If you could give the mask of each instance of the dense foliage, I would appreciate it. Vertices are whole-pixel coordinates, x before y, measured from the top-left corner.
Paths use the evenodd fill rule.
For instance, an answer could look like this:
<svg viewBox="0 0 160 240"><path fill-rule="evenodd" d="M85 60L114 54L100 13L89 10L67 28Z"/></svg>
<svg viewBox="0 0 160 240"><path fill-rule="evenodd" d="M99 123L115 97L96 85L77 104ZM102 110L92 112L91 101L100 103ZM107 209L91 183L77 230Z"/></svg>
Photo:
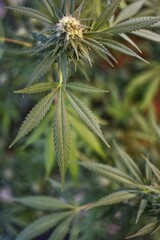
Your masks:
<svg viewBox="0 0 160 240"><path fill-rule="evenodd" d="M159 108L159 45L148 41L160 42L160 37L158 33L160 17L158 17L160 6L158 0L152 1L123 1L119 0L107 1L95 0L94 7L90 1L63 0L63 1L41 0L33 3L26 1L22 7L16 1L15 6L7 1L1 4L7 4L9 10L3 12L3 24L1 28L1 45L2 53L1 64L3 68L1 75L1 97L4 99L0 106L2 133L0 149L3 161L0 162L2 170L1 175L0 201L2 202L0 217L0 238L5 239L35 239L42 234L42 239L56 240L73 239L87 240L94 239L113 239L122 240L126 237L131 238L149 235L154 239L158 237L160 225L159 203L160 197L159 180L160 182L159 157L159 143L160 131L158 124L160 115ZM23 122L15 139L8 149L11 140L19 124L30 108L38 100L37 93L42 96L41 100L33 107ZM55 159L57 159L60 171L61 183L55 166ZM23 146L17 143L22 137L26 137ZM30 212L17 203L31 207ZM70 174L65 182L67 167ZM20 85L23 89L15 91ZM12 96L12 91L19 94ZM103 125L103 133L99 125ZM84 169L89 168L93 173ZM40 210L34 212L33 208ZM28 84L24 85L28 78ZM86 84L85 80L91 81Z"/></svg>

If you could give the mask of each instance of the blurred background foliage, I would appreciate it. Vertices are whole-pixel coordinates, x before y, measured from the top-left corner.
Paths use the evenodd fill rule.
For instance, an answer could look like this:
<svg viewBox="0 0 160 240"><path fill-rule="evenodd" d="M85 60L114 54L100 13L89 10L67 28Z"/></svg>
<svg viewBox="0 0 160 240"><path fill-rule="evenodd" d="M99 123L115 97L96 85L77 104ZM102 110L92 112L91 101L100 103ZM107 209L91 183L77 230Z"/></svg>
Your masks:
<svg viewBox="0 0 160 240"><path fill-rule="evenodd" d="M65 189L62 194L59 183L60 179L50 132L48 127L51 123L52 117L52 112L50 112L40 126L27 137L10 150L7 148L15 136L18 128L28 112L37 101L37 97L29 95L20 96L12 92L25 86L35 66L36 57L31 58L25 55L16 55L15 52L25 46L30 46L33 42L30 33L34 31L32 21L38 30L42 28L38 21L29 19L6 10L4 6L19 5L34 7L39 5L38 1L12 0L0 0L0 170L0 240L14 240L18 232L34 219L43 214L36 211L29 210L16 204L11 203L12 198L33 195L46 195L55 197L82 205L95 200L117 189L117 185L85 170L78 165L77 160L91 160L105 163L120 167L121 163L113 147L113 140L122 146L143 170L143 163L140 159L141 154L151 158L154 164L160 166L159 158L160 154L160 130L158 126L160 121L160 43L160 39L156 39L157 43L135 36L131 36L134 41L143 52L143 56L150 64L144 63L123 54L117 54L118 65L112 68L104 61L94 56L94 64L92 68L86 66L90 83L96 87L109 90L108 94L87 95L82 93L81 96L99 118L104 133L112 148L108 150L88 129L82 122L71 113L72 134L73 142ZM132 227L135 220L135 207L130 204L124 204L86 211L81 218L82 240L99 239L124 240L125 236L138 227ZM160 0L145 0L136 16L159 15L160 11ZM82 71L72 72L71 77L73 81L83 82L88 81ZM107 1L95 0L95 7L97 16ZM130 3L136 2L134 0L122 1L121 8L125 8ZM144 216L139 226L147 222ZM54 73L50 72L47 77L54 78ZM47 234L37 239L47 239ZM147 238L149 239L158 239L158 236ZM90 231L94 229L99 236Z"/></svg>

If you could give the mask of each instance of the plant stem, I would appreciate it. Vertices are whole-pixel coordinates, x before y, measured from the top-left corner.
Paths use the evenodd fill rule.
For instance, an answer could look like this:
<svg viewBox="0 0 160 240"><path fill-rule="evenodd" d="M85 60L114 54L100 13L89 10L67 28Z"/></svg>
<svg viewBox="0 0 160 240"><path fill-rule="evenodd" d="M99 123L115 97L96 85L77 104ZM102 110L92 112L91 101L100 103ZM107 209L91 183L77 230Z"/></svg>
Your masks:
<svg viewBox="0 0 160 240"><path fill-rule="evenodd" d="M25 42L13 39L5 38L0 38L0 41L4 42L2 41L6 42L11 43L13 43L25 46L30 47L32 47L32 44L30 43Z"/></svg>

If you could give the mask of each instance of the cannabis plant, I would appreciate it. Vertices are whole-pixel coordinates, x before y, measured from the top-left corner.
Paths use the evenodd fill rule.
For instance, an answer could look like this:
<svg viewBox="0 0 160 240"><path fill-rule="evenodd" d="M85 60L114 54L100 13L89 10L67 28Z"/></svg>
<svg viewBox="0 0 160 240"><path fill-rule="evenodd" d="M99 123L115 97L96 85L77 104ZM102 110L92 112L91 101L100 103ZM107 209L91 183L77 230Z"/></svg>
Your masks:
<svg viewBox="0 0 160 240"><path fill-rule="evenodd" d="M90 129L96 135L108 146L109 146L101 130L99 123L91 111L86 106L73 92L94 93L104 93L107 91L98 89L82 83L69 82L72 64L77 68L83 69L86 64L93 65L92 53L95 52L100 57L104 59L112 66L118 62L109 49L118 51L146 62L140 55L120 41L120 36L133 44L129 39L126 34L142 29L151 27L159 21L160 17L140 17L127 20L121 16L123 21L112 22L111 20L116 13L121 0L116 0L108 2L105 8L97 18L94 13L94 7L90 13L86 12L88 1L82 1L77 7L77 2L73 0L65 0L57 5L51 0L41 0L42 8L42 12L38 10L26 7L8 7L16 12L38 20L43 24L42 31L31 33L34 39L34 43L32 47L21 51L21 53L25 54L35 55L39 58L39 62L28 83L24 89L16 91L16 93L27 94L48 93L30 112L27 116L20 129L17 136L10 147L36 127L42 120L50 109L54 101L56 106L54 116L53 126L50 128L53 132L55 151L59 165L62 183L62 189L64 185L66 169L70 158L70 141L71 143L69 116L68 115L67 102L69 102L73 109L81 119ZM55 81L35 83L39 80L44 79L44 75L53 68L56 76Z"/></svg>

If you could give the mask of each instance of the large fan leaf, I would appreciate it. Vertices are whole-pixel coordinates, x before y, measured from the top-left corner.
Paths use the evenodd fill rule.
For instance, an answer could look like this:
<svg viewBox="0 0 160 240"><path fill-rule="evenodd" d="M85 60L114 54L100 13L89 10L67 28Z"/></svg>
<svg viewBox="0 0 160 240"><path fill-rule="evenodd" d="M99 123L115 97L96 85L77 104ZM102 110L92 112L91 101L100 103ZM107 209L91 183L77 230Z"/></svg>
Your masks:
<svg viewBox="0 0 160 240"><path fill-rule="evenodd" d="M116 25L107 29L107 30L104 31L107 33L109 33L114 35L115 34L119 34L123 33L130 32L142 29L142 28L149 27L155 23L157 23L160 19L159 17L142 17L140 18L135 18L124 22Z"/></svg>
<svg viewBox="0 0 160 240"><path fill-rule="evenodd" d="M53 89L58 85L56 84L55 84L52 82L49 82L45 83L39 83L26 87L25 88L20 90L14 91L14 93L23 94L32 94L41 93L52 90Z"/></svg>
<svg viewBox="0 0 160 240"><path fill-rule="evenodd" d="M70 153L70 128L67 113L65 107L64 98L63 93L61 88L59 91L58 100L58 102L55 116L54 121L54 142L56 154L59 165L61 175L62 187L63 188L64 187L65 175L69 159Z"/></svg>
<svg viewBox="0 0 160 240"><path fill-rule="evenodd" d="M99 124L95 117L89 109L74 95L68 91L67 90L67 95L70 102L72 106L75 111L84 122L99 138L109 147L109 146L102 132Z"/></svg>
<svg viewBox="0 0 160 240"><path fill-rule="evenodd" d="M52 92L49 94L38 103L30 112L27 116L25 120L22 124L19 131L17 136L13 142L10 146L10 148L18 141L26 135L39 124L42 119L43 119L50 108L54 98L54 92Z"/></svg>
<svg viewBox="0 0 160 240"><path fill-rule="evenodd" d="M13 10L16 12L21 13L19 14L27 15L29 17L37 19L43 22L52 23L53 23L50 18L43 13L37 10L31 8L25 7L21 7L15 6L17 7L7 7L8 9Z"/></svg>
<svg viewBox="0 0 160 240"><path fill-rule="evenodd" d="M52 214L45 216L42 217L37 220L31 224L20 233L16 239L17 240L29 240L33 239L38 236L47 231L55 226L61 221L70 216L73 213L70 211L68 212L64 212L60 213Z"/></svg>
<svg viewBox="0 0 160 240"><path fill-rule="evenodd" d="M92 204L91 205L88 209L95 207L98 207L103 206L116 204L124 201L129 200L136 197L136 194L129 191L118 191L120 192L116 192L109 195Z"/></svg>
<svg viewBox="0 0 160 240"><path fill-rule="evenodd" d="M39 196L32 196L34 197L29 197L15 198L14 201L30 207L41 210L59 210L70 209L74 209L74 206L71 205L66 203L61 202L55 198L51 197Z"/></svg>
<svg viewBox="0 0 160 240"><path fill-rule="evenodd" d="M107 90L99 89L86 84L78 83L68 83L66 87L68 89L80 92L89 93L104 93L108 92Z"/></svg>
<svg viewBox="0 0 160 240"><path fill-rule="evenodd" d="M99 30L103 27L104 23L107 23L111 17L115 12L119 5L121 1L122 0L116 0L112 1L112 2L108 7L108 3L106 9L104 10L96 21L93 27L93 30L96 31L98 29Z"/></svg>

